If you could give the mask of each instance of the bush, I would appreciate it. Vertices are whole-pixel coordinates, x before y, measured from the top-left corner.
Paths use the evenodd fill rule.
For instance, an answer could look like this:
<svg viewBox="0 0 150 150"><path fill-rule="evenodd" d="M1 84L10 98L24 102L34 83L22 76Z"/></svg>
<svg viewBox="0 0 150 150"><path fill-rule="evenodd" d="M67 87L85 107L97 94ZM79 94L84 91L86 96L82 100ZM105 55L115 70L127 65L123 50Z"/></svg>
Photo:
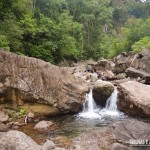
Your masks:
<svg viewBox="0 0 150 150"><path fill-rule="evenodd" d="M0 34L0 48L2 48L7 51L11 50L10 49L9 45L9 41L7 39L5 35Z"/></svg>
<svg viewBox="0 0 150 150"><path fill-rule="evenodd" d="M148 36L146 37L145 37L141 39L137 42L136 42L132 45L132 49L134 52L138 52L143 49L148 49L149 48L150 50L150 37Z"/></svg>

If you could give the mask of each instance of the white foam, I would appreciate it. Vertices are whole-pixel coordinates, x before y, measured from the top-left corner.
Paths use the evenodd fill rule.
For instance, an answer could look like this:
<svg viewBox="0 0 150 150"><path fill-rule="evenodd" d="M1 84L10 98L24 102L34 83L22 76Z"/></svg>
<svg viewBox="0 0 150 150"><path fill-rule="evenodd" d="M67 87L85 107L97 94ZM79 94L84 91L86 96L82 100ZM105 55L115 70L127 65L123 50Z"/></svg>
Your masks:
<svg viewBox="0 0 150 150"><path fill-rule="evenodd" d="M112 94L108 99L106 103L106 104L105 108L101 109L100 107L96 106L95 102L92 95L92 88L90 91L86 96L86 99L84 105L83 110L78 116L80 117L94 119L92 118L96 118L100 119L104 117L117 117L122 116L122 113L119 112L117 108L117 97L118 91L117 93L117 89L116 86Z"/></svg>

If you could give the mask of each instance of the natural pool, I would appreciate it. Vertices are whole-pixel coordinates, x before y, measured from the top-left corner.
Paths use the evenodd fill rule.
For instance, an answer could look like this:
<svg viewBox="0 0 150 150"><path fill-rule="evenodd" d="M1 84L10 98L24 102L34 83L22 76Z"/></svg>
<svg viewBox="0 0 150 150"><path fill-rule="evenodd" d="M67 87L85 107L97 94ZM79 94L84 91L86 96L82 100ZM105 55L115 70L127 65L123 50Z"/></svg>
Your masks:
<svg viewBox="0 0 150 150"><path fill-rule="evenodd" d="M69 115L53 117L46 119L52 121L55 125L56 123L57 128L48 132L49 133L39 133L36 131L34 131L34 124L28 124L27 126L23 126L21 130L34 139L36 142L41 143L47 138L52 140L58 144L58 146L63 146L66 144L63 143L67 142L66 145L69 144L73 138L79 135L80 134L85 133L105 127L109 125L114 122L125 119L126 117L125 115L117 110L117 104L116 106L117 96L117 90L116 87L110 98L107 100L106 107L102 109L103 108L97 107L95 103L92 96L92 90L86 95L86 99L84 104L83 111L78 114L74 115Z"/></svg>

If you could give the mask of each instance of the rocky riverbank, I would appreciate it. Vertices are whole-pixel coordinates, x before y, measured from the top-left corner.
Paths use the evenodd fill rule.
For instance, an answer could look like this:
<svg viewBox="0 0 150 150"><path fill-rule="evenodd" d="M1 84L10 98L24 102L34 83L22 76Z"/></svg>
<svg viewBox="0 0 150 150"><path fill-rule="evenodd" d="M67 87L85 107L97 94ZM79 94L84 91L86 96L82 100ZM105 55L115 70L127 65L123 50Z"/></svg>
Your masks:
<svg viewBox="0 0 150 150"><path fill-rule="evenodd" d="M90 60L74 64L70 67L59 67L35 58L30 58L2 51L0 51L0 145L2 150L22 150L26 149L30 150L39 149L41 150L58 149L54 143L49 140L45 142L46 138L40 142L41 145L39 145L26 135L18 130L20 127L30 123L34 124L33 129L37 132L44 134L57 129L57 125L55 122L47 121L47 117L60 115L71 114L81 111L85 100L85 95L91 86L93 87L93 96L97 104L102 108L106 106L106 101L111 95L114 89L114 86L117 86L119 94L118 95L118 109L128 115L138 117L150 117L150 69L150 50L144 50L137 54L131 54L123 53L112 60L101 59L97 62ZM148 129L149 124L137 121L129 120L125 120L125 121L117 123L100 131L95 131L91 133L79 136L73 140L71 145L65 149L76 150L93 148L97 150L102 149L135 149L130 147L128 142L126 142L129 138L138 139L140 136L136 136L136 132L145 138L150 139L149 134L150 130ZM138 129L144 132L137 131L133 129L133 126ZM13 140L9 145L5 144L11 139ZM127 126L128 133L127 134L125 126ZM19 143L20 139L24 141ZM121 129L124 132L120 132ZM86 141L90 141L87 144ZM132 136L127 136L132 134Z"/></svg>

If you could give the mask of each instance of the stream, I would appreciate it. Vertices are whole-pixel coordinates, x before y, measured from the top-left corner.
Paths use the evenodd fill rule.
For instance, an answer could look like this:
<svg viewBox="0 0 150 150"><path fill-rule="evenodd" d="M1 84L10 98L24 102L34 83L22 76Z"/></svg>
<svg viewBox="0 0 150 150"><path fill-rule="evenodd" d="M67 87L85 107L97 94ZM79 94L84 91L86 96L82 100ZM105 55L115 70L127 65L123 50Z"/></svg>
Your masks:
<svg viewBox="0 0 150 150"><path fill-rule="evenodd" d="M58 137L64 137L68 139L71 139L77 136L82 133L88 132L105 127L112 123L116 121L125 119L126 117L123 113L118 111L116 103L117 101L117 88L115 88L113 93L112 94L108 99L106 103L106 105L103 109L96 105L94 100L92 96L92 87L90 91L87 95L86 93L86 97L82 112L81 112L78 114L74 115L70 115L53 117L49 118L50 121L54 122L57 126L57 128L56 129L45 134L36 132L37 131L31 130L34 128L34 124L30 124L24 127L23 127L22 131L24 132L33 138L36 142L41 143L40 139L44 139L48 138L53 140L54 139Z"/></svg>

